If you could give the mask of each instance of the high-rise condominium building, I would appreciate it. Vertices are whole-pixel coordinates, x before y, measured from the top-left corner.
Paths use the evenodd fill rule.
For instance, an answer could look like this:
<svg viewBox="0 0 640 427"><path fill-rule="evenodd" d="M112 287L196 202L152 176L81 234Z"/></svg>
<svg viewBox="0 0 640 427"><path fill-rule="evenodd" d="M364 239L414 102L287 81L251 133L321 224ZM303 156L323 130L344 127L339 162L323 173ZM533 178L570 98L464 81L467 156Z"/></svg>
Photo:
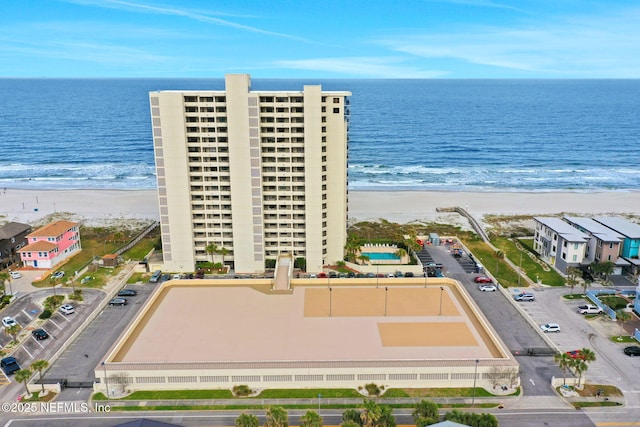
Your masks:
<svg viewBox="0 0 640 427"><path fill-rule="evenodd" d="M191 272L198 261L223 261L239 273L257 273L265 271L265 262L286 254L305 259L306 271L318 271L325 265L342 259L346 238L347 206L347 157L348 91L322 91L320 86L304 86L303 91L251 91L249 75L226 75L224 91L159 91L150 93L150 99L158 188L162 240L165 271ZM212 253L213 245L219 250Z"/></svg>

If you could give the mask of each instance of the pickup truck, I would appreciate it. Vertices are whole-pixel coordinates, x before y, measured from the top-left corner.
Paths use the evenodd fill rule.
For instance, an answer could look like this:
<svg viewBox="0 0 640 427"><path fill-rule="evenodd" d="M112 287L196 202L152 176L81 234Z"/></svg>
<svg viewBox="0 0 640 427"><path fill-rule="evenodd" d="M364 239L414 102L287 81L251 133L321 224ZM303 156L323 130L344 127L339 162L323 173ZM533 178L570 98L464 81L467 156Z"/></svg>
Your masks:
<svg viewBox="0 0 640 427"><path fill-rule="evenodd" d="M586 305L582 305L578 307L578 313L585 315L588 314L599 314L603 312L603 311L600 307L593 305L588 304Z"/></svg>
<svg viewBox="0 0 640 427"><path fill-rule="evenodd" d="M15 358L11 356L4 358L0 361L0 366L7 376L11 375L16 372L20 370L21 370L21 368Z"/></svg>

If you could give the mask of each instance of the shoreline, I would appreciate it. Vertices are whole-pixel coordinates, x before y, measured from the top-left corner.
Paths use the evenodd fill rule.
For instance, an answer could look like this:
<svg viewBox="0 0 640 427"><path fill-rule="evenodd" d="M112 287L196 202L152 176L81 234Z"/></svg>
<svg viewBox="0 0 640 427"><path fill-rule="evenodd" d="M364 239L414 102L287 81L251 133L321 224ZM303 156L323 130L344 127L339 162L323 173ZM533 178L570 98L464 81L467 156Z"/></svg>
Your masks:
<svg viewBox="0 0 640 427"><path fill-rule="evenodd" d="M349 221L373 221L383 218L392 222L405 223L417 221L429 222L443 220L458 222L453 219L461 218L458 214L436 212L436 208L461 207L480 220L485 215L549 215L562 213L580 215L640 215L640 190L617 190L593 192L577 191L495 191L471 192L467 191L379 190L349 190ZM157 189L19 189L7 187L0 189L0 223L11 221L30 223L41 221L47 216L53 214L70 215L70 219L88 224L107 224L126 219L159 220Z"/></svg>

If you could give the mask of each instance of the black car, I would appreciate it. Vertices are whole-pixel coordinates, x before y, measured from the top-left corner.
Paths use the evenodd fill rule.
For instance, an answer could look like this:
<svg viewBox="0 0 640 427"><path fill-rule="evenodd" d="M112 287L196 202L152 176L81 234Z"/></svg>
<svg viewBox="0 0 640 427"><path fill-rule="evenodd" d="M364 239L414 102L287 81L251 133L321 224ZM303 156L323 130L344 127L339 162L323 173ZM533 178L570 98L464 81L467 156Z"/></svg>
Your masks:
<svg viewBox="0 0 640 427"><path fill-rule="evenodd" d="M137 291L132 289L123 289L118 292L117 296L122 297L130 297L137 296Z"/></svg>
<svg viewBox="0 0 640 427"><path fill-rule="evenodd" d="M114 306L122 306L127 305L127 301L126 298L113 298L109 303L109 305Z"/></svg>
<svg viewBox="0 0 640 427"><path fill-rule="evenodd" d="M10 357L3 358L0 362L0 366L7 376L12 374L20 370L21 370L21 368L15 358L10 356Z"/></svg>
<svg viewBox="0 0 640 427"><path fill-rule="evenodd" d="M624 349L624 354L628 355L629 356L640 356L640 346L629 346Z"/></svg>
<svg viewBox="0 0 640 427"><path fill-rule="evenodd" d="M412 272L406 272L405 274L404 272L404 277L414 277L414 273Z"/></svg>
<svg viewBox="0 0 640 427"><path fill-rule="evenodd" d="M44 329L40 328L39 328L32 331L32 335L35 339L40 340L48 339L49 335Z"/></svg>

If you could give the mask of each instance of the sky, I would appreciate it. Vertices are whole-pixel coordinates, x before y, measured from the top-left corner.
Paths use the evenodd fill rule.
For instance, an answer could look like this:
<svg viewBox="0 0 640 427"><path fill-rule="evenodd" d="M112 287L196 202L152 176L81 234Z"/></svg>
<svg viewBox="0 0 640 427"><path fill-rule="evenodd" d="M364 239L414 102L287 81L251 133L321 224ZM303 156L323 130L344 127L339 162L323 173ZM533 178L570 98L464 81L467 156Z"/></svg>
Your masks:
<svg viewBox="0 0 640 427"><path fill-rule="evenodd" d="M97 78L122 77L145 78L220 78L229 73L249 73L255 78L439 78L443 79L490 78L640 78L640 0L224 0L4 0L0 9L0 77Z"/></svg>

